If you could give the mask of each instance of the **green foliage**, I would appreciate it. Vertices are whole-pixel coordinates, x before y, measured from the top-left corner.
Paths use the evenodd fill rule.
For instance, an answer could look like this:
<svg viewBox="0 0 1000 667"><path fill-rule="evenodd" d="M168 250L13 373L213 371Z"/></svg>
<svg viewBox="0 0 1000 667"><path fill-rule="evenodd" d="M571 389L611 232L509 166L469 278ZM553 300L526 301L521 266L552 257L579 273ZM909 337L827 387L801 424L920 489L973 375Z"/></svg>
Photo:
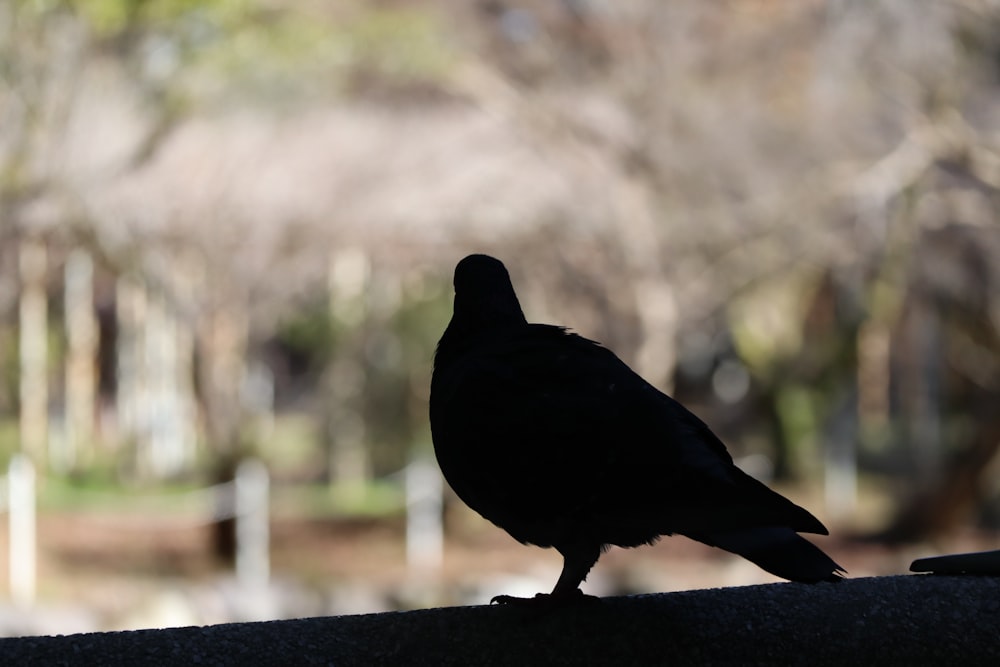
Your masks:
<svg viewBox="0 0 1000 667"><path fill-rule="evenodd" d="M146 3L136 2L125 2L121 0L77 0L70 3L98 36L114 35L121 32L127 28L132 22L136 13L136 9Z"/></svg>
<svg viewBox="0 0 1000 667"><path fill-rule="evenodd" d="M19 378L18 339L15 330L10 329L0 332L0 411L13 413L17 407L19 392ZM3 451L3 440L0 436L0 451Z"/></svg>
<svg viewBox="0 0 1000 667"><path fill-rule="evenodd" d="M20 448L19 422L15 417L8 419L0 419L0 467L0 474L4 474L11 458Z"/></svg>
<svg viewBox="0 0 1000 667"><path fill-rule="evenodd" d="M293 358L296 364L306 368L319 370L327 364L332 356L336 338L336 334L327 304L325 301L297 311L279 326L275 339Z"/></svg>
<svg viewBox="0 0 1000 667"><path fill-rule="evenodd" d="M372 445L371 455L377 471L398 470L411 458L415 443L430 441L427 404L435 345L450 317L451 295L448 282L439 282L420 276L404 285L402 301L384 327L386 336L390 337L397 359L395 363L380 365L377 352L370 361L367 415Z"/></svg>
<svg viewBox="0 0 1000 667"><path fill-rule="evenodd" d="M237 24L254 4L251 0L71 0L67 3L89 26L99 38L113 38L126 31L138 29L154 29L165 30L176 29L176 23L198 16L208 23L224 26Z"/></svg>
<svg viewBox="0 0 1000 667"><path fill-rule="evenodd" d="M792 445L788 454L793 460L791 468L801 470L809 466L800 465L807 460L814 461L818 441L820 436L821 418L819 411L823 403L823 397L815 389L799 384L786 383L777 385L775 392L778 422L783 433L782 441Z"/></svg>
<svg viewBox="0 0 1000 667"><path fill-rule="evenodd" d="M807 303L806 298L809 293L815 290L816 278L804 271L792 277L783 276L778 280L763 282L745 291L732 300L727 308L727 317L734 343L739 353L741 361L761 379L769 377L777 365L799 353L804 344L800 318ZM797 317L789 317L788 313L795 313Z"/></svg>
<svg viewBox="0 0 1000 667"><path fill-rule="evenodd" d="M451 297L446 281L433 279L414 273L402 281L399 302L389 312L381 313L362 308L359 319L333 317L325 293L314 299L311 304L299 309L279 326L274 339L285 353L295 375L316 388L338 355L354 357L364 378L354 408L362 413L365 424L365 442L376 476L393 472L403 467L411 457L414 443L429 441L426 410L434 347L449 317ZM323 468L325 453L312 448L322 440L302 423L278 418L272 440L284 442L279 460L271 461L289 475Z"/></svg>
<svg viewBox="0 0 1000 667"><path fill-rule="evenodd" d="M425 356L424 361L429 362L429 357L451 315L452 302L450 284L447 280L436 281L422 276L406 287L404 301L394 315L392 327L399 333L407 357Z"/></svg>
<svg viewBox="0 0 1000 667"><path fill-rule="evenodd" d="M817 414L814 406L812 393L808 387L788 384L778 389L777 398L778 410L782 425L790 442L796 442L815 437L819 427Z"/></svg>
<svg viewBox="0 0 1000 667"><path fill-rule="evenodd" d="M291 99L339 94L355 86L359 78L391 87L418 81L437 81L446 73L450 60L441 29L429 15L410 10L373 9L345 22L296 13L269 15L266 19L222 22L217 25L217 38L206 44L194 55L192 64L201 94L212 95L212 82L224 81L227 92L237 88L247 94L287 103Z"/></svg>
<svg viewBox="0 0 1000 667"><path fill-rule="evenodd" d="M450 60L442 28L432 16L419 10L397 9L374 11L364 14L360 19L344 27L342 35L349 47L354 64L376 72L387 78L409 79L420 78L436 78L447 70Z"/></svg>
<svg viewBox="0 0 1000 667"><path fill-rule="evenodd" d="M308 478L311 472L322 468L323 453L317 450L318 437L316 420L307 414L286 412L275 415L271 431L267 434L266 443L280 443L280 447L268 446L261 446L256 454L263 460L276 478ZM262 441L263 437L256 440Z"/></svg>
<svg viewBox="0 0 1000 667"><path fill-rule="evenodd" d="M317 8L280 7L258 0L71 0L68 4L99 41L129 48L142 45L140 37L156 35L156 49L175 60L185 89L197 98L220 100L237 93L266 98L274 102L340 92L354 85L358 78L390 86L418 81L438 81L447 71L452 59L442 24L424 9L361 7L345 18ZM138 55L148 57L149 43ZM37 2L46 8L54 3Z"/></svg>
<svg viewBox="0 0 1000 667"><path fill-rule="evenodd" d="M315 516L387 516L401 512L405 506L405 491L401 483L389 481L375 481L358 487L352 484L336 484L312 487L299 487L299 512Z"/></svg>

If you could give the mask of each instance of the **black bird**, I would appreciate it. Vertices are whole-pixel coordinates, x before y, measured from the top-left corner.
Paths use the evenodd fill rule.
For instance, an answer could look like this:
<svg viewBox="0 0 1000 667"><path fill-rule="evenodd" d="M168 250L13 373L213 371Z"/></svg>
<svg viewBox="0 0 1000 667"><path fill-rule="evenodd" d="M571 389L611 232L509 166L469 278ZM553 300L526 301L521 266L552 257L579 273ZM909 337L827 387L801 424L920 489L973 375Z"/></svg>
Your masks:
<svg viewBox="0 0 1000 667"><path fill-rule="evenodd" d="M579 585L608 546L633 547L654 542L661 536L680 534L739 555L778 576L800 582L838 581L845 570L797 532L829 534L820 520L740 470L713 431L679 403L650 385L605 347L558 326L527 323L503 263L487 255L471 255L458 262L454 278L454 314L436 349L430 396L430 419L436 456L446 479L460 498L473 509L523 543L556 548L565 560L550 600L580 597ZM514 598L497 595L494 602L512 602Z"/></svg>

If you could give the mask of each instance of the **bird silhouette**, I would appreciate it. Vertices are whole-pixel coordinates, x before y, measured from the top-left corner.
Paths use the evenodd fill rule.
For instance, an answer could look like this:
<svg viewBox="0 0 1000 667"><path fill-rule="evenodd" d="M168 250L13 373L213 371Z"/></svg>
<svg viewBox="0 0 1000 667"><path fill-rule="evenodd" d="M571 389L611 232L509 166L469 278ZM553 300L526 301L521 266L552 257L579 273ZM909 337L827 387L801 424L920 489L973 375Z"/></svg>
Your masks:
<svg viewBox="0 0 1000 667"><path fill-rule="evenodd" d="M458 262L454 277L454 312L435 352L430 401L430 417L435 453L445 478L464 503L523 543L555 548L564 558L563 569L551 593L535 596L553 601L582 597L579 586L608 546L634 547L655 542L659 537L679 534L742 556L779 577L801 582L836 581L846 572L825 553L796 533L829 534L816 517L738 469L722 442L697 416L641 378L609 349L559 326L527 322L505 267L499 260L485 255L471 255ZM519 599L499 594L492 602L509 603Z"/></svg>

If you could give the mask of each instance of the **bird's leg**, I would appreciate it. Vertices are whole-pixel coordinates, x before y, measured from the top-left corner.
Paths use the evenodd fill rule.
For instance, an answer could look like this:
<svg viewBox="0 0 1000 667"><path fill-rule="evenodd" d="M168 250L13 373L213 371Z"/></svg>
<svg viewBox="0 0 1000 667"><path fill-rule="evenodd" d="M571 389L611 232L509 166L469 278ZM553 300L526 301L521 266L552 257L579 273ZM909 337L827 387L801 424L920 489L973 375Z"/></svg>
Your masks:
<svg viewBox="0 0 1000 667"><path fill-rule="evenodd" d="M600 545L584 545L577 544L566 547L557 547L564 559L564 566L555 586L550 596L563 598L583 595L579 587L599 558L601 551Z"/></svg>
<svg viewBox="0 0 1000 667"><path fill-rule="evenodd" d="M504 604L539 604L556 605L583 599L590 599L594 597L583 594L579 586L597 561L601 552L601 545L578 544L556 546L557 550L561 553L564 559L563 569L557 582L550 594L540 593L533 598L520 598L504 595L499 595L492 598L491 603Z"/></svg>

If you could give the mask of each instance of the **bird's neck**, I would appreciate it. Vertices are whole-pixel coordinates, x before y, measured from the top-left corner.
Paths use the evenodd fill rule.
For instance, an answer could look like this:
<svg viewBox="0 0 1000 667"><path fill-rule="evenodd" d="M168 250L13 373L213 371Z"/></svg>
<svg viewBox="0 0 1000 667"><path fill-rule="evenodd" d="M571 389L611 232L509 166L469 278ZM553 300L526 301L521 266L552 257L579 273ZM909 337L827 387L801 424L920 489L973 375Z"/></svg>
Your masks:
<svg viewBox="0 0 1000 667"><path fill-rule="evenodd" d="M471 350L490 341L508 337L513 333L524 329L530 326L524 318L498 318L481 321L474 318L456 316L448 324L438 344L434 360L434 369L442 369Z"/></svg>

